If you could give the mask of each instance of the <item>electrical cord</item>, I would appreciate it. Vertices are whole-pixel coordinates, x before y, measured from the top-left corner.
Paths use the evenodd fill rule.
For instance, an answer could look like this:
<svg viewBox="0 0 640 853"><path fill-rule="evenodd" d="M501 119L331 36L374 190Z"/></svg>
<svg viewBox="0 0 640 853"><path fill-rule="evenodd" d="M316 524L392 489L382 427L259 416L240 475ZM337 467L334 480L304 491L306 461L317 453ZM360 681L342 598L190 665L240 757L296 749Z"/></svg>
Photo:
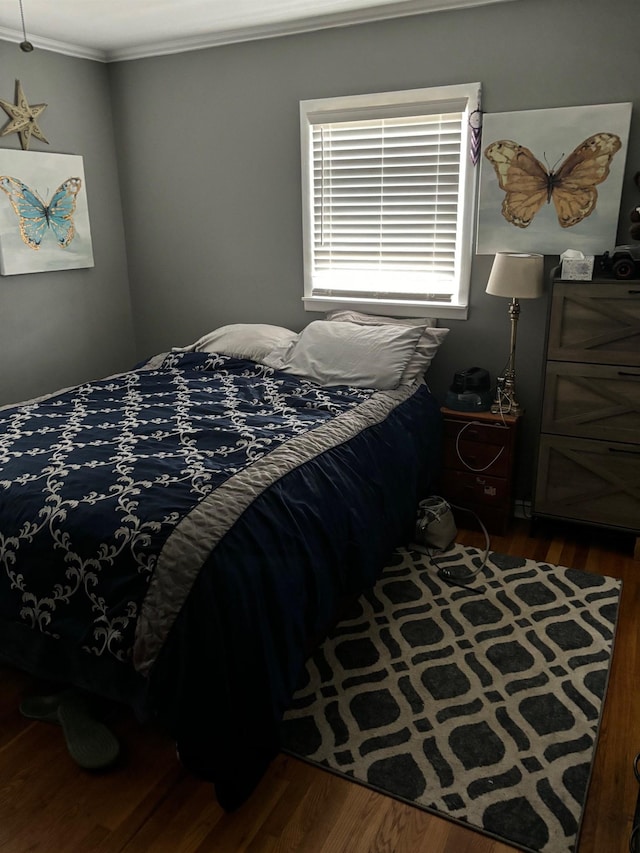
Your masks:
<svg viewBox="0 0 640 853"><path fill-rule="evenodd" d="M500 381L499 378L496 382L496 389L494 399L494 406L497 402L498 409L498 413L500 416L504 425L506 425L505 416L511 413L511 402L508 397L504 394L503 389L500 385ZM507 360L499 376L503 376L508 366L509 362ZM505 382L503 378L501 382Z"/></svg>
<svg viewBox="0 0 640 853"><path fill-rule="evenodd" d="M456 453L460 462L469 470L476 473L480 473L489 469L501 456L506 449L503 445L493 459L486 465L480 468L474 468L464 459L461 453L459 445L462 436L469 426L478 425L484 426L478 421L470 421L461 428L456 437ZM503 427L497 427L500 429Z"/></svg>
<svg viewBox="0 0 640 853"><path fill-rule="evenodd" d="M524 498L519 498L515 500L515 505L517 506L519 505L521 509L521 517L527 520L533 519L533 513L527 510L527 500ZM529 506L531 503L529 500Z"/></svg>
<svg viewBox="0 0 640 853"><path fill-rule="evenodd" d="M469 588L469 582L474 580L485 568L490 548L490 538L487 529L475 512L467 508L452 504L452 508L459 511L466 512L473 515L484 533L485 541L485 550L481 562L475 569L471 570L464 566L443 566L437 563L433 556L431 559L438 569L438 577L450 585L456 585Z"/></svg>
<svg viewBox="0 0 640 853"><path fill-rule="evenodd" d="M504 392L502 388L497 387L496 392L496 401L498 405L498 413L501 417L504 423L506 423L504 419L505 415L511 414L512 406L512 402Z"/></svg>
<svg viewBox="0 0 640 853"><path fill-rule="evenodd" d="M448 556L449 549L445 550L434 548L430 549L419 543L412 543L410 547L427 556L436 569L438 577L449 586L458 586L476 591L480 595L484 589L477 589L469 585L485 568L490 548L490 538L486 527L474 511L454 504L448 504L443 499L439 498L442 504L462 512L466 512L474 516L484 534L485 540L485 550L479 565L474 569L470 569L466 566L444 565L436 558L436 554Z"/></svg>

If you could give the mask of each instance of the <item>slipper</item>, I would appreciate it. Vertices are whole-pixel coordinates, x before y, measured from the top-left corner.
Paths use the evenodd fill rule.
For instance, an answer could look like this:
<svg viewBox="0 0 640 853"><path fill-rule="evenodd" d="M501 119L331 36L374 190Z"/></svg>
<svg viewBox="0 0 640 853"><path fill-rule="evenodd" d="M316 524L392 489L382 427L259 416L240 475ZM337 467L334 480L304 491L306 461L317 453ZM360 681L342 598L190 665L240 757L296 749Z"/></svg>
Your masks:
<svg viewBox="0 0 640 853"><path fill-rule="evenodd" d="M120 746L116 737L104 724L92 717L86 699L76 691L70 691L61 697L57 710L57 717L63 729L69 754L80 767L90 770L96 770L105 768L115 763L120 751Z"/></svg>
<svg viewBox="0 0 640 853"><path fill-rule="evenodd" d="M57 713L60 702L65 695L72 692L73 688L66 688L57 692L43 695L33 695L24 698L19 706L20 713L27 718L35 720L59 724L58 714Z"/></svg>

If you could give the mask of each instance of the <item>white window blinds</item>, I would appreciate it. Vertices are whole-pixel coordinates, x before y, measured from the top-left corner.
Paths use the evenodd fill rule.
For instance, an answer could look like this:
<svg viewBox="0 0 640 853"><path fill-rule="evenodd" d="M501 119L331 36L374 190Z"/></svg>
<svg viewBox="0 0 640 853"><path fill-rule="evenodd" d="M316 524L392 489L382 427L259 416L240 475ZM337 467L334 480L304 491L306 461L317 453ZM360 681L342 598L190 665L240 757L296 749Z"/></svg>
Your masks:
<svg viewBox="0 0 640 853"><path fill-rule="evenodd" d="M378 101L367 106L361 95L353 99L328 99L322 102L303 102L303 168L307 181L305 236L305 298L330 303L358 302L399 303L415 313L416 304L466 307L466 291L460 278L465 270L465 238L470 246L469 210L467 163L468 97L451 99L451 86L444 89L398 93L406 103L394 103L394 93L369 97ZM424 92L440 94L431 101ZM475 83L474 96L480 97ZM356 102L350 110L348 100ZM320 310L312 303L310 310Z"/></svg>

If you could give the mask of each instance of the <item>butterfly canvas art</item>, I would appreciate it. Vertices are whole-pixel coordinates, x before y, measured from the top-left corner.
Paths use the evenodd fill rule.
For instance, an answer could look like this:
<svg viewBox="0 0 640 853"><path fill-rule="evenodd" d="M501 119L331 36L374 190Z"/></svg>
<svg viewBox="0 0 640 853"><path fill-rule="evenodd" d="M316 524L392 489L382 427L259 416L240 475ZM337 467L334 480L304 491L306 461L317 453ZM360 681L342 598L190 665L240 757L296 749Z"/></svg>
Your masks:
<svg viewBox="0 0 640 853"><path fill-rule="evenodd" d="M76 206L76 197L82 186L81 179L72 177L64 181L56 190L49 204L45 204L35 191L19 180L10 176L0 176L0 189L7 195L18 218L21 236L26 245L36 251L40 249L43 240L50 229L60 247L65 248L70 244L75 234L73 216Z"/></svg>
<svg viewBox="0 0 640 853"><path fill-rule="evenodd" d="M0 151L0 272L5 275L94 266L82 160L81 156L28 152Z"/></svg>
<svg viewBox="0 0 640 853"><path fill-rule="evenodd" d="M612 249L615 243L631 110L629 103L489 115L485 115L478 226L477 252L481 254L502 251L534 251L546 254L559 254L569 247L591 254L599 254Z"/></svg>

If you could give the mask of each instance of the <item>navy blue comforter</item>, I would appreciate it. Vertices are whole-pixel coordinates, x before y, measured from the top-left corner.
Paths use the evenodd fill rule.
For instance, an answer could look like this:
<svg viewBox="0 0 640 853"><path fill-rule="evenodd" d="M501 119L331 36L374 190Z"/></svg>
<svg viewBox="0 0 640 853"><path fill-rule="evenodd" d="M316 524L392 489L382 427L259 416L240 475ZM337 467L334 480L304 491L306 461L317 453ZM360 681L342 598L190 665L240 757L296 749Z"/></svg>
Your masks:
<svg viewBox="0 0 640 853"><path fill-rule="evenodd" d="M372 584L392 549L410 535L416 501L425 491L436 464L440 421L437 405L423 383L391 393L345 387L324 388L255 363L215 354L173 353L152 359L133 371L0 411L0 655L10 663L130 703L160 717L174 733L182 760L192 771L214 782L221 805L232 809L245 799L278 749L278 724L296 687L308 652L337 618L342 604Z"/></svg>

